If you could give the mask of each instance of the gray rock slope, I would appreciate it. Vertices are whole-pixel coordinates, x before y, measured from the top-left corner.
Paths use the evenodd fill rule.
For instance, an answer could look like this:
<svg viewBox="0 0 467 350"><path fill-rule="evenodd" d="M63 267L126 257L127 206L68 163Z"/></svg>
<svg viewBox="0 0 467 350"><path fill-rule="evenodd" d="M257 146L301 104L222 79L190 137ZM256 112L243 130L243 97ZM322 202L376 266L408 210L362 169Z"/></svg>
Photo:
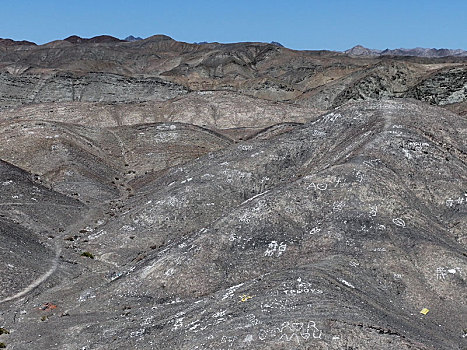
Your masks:
<svg viewBox="0 0 467 350"><path fill-rule="evenodd" d="M172 124L154 123L113 128L102 128L50 121L30 120L13 120L0 123L0 153L3 159L34 174L37 180L56 191L78 199L85 203L96 203L118 198L122 192L128 195L132 193L132 189L127 184L129 180L154 174L207 153L228 146L232 141L224 136L203 128L191 125L176 123Z"/></svg>
<svg viewBox="0 0 467 350"><path fill-rule="evenodd" d="M0 105L7 107L33 103L82 101L87 102L163 101L186 93L186 89L175 84L155 78L137 78L107 73L90 73L83 75L56 73L18 76L5 73L0 74Z"/></svg>
<svg viewBox="0 0 467 350"><path fill-rule="evenodd" d="M0 301L19 293L36 280L40 280L52 268L56 268L59 247L53 243L53 238L71 224L79 219L86 208L82 203L54 192L37 183L28 173L3 161L0 161L0 245L1 252L0 263L2 273L0 275Z"/></svg>
<svg viewBox="0 0 467 350"><path fill-rule="evenodd" d="M345 105L288 132L230 145L175 166L148 180L132 178L133 194L89 208L82 220L49 241L62 249L53 277L24 297L0 303L0 324L11 331L0 338L12 349L433 349L461 349L465 347L467 194L467 123L465 118L439 108L413 102L384 100ZM80 255L88 251L95 259ZM167 136L174 132L168 125Z"/></svg>

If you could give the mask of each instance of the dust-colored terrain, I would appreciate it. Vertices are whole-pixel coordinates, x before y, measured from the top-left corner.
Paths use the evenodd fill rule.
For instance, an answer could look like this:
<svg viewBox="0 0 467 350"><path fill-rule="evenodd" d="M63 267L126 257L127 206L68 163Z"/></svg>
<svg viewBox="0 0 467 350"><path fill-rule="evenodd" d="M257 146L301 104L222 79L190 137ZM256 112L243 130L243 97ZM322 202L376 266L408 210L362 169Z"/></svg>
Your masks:
<svg viewBox="0 0 467 350"><path fill-rule="evenodd" d="M411 57L359 48L343 53L324 51L296 51L266 43L188 44L163 36L128 42L105 36L85 40L76 36L43 45L0 39L0 341L9 349L218 349L466 349L467 193L467 60L464 56L426 57L428 51L410 51Z"/></svg>

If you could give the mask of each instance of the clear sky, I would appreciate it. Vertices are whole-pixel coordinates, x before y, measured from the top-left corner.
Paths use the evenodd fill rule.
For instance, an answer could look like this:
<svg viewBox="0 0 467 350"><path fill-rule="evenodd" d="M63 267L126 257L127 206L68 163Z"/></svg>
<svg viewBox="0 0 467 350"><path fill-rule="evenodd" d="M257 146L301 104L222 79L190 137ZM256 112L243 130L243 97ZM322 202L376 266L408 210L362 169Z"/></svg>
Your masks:
<svg viewBox="0 0 467 350"><path fill-rule="evenodd" d="M0 0L0 37L44 43L75 34L84 37L106 34L121 38L131 35L145 37L157 34L166 34L179 41L194 42L204 41L231 42L248 41L279 42L292 49L321 49L344 50L358 44L375 49L425 47L467 49L467 0L326 0L322 1L306 0L227 0L185 0L146 0Z"/></svg>

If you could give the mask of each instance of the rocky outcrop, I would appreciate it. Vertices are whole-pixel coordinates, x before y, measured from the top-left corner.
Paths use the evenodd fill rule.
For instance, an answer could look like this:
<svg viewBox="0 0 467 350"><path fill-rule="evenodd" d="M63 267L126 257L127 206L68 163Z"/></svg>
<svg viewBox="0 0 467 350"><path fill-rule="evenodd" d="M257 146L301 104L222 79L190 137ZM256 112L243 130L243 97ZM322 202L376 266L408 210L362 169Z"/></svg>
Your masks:
<svg viewBox="0 0 467 350"><path fill-rule="evenodd" d="M414 86L406 93L406 97L411 97L420 100L428 102L435 105L446 105L465 102L467 101L467 68L463 67L454 68L438 71Z"/></svg>
<svg viewBox="0 0 467 350"><path fill-rule="evenodd" d="M350 77L346 77L335 83L306 93L299 97L299 103L306 106L313 106L324 110L340 106L350 101L369 100L377 100L385 98L412 98L433 104L443 106L455 103L461 103L467 101L466 88L466 68L462 66L438 70L420 77L418 65L408 65L398 62L386 62L362 71L358 71Z"/></svg>
<svg viewBox="0 0 467 350"><path fill-rule="evenodd" d="M122 103L142 101L164 101L184 94L188 91L182 86L156 78L136 78L123 76L115 74L91 73L81 76L72 74L32 75L22 74L18 76L3 72L0 76L0 107L10 107L25 104L51 102L67 102L71 101L88 102L118 102Z"/></svg>

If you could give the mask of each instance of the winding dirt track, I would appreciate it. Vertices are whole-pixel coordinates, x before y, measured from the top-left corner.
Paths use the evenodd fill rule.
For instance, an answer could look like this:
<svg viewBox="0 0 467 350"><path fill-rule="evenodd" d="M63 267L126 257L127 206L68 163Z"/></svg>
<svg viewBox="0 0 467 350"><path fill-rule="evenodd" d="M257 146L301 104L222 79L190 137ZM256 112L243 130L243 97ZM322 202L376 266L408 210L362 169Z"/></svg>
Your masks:
<svg viewBox="0 0 467 350"><path fill-rule="evenodd" d="M25 288L21 291L0 301L0 304L15 300L19 298L24 296L39 286L47 280L56 270L58 266L58 263L62 248L56 243L56 252L55 257L53 260L52 265L49 270L39 277L33 281Z"/></svg>

